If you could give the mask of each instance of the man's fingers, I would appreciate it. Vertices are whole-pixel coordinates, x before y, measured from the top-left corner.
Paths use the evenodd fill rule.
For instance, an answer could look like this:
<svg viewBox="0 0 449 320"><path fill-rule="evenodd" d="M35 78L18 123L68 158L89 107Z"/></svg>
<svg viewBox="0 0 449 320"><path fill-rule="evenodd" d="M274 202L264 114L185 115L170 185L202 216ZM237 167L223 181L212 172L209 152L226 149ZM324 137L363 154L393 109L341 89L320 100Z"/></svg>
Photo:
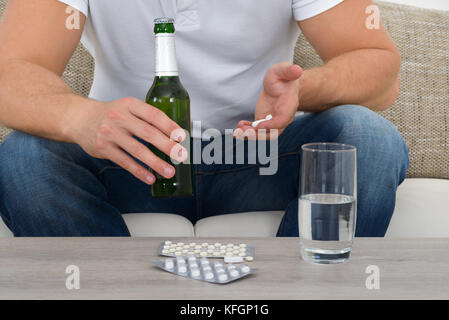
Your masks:
<svg viewBox="0 0 449 320"><path fill-rule="evenodd" d="M124 132L118 132L114 138L114 142L121 148L137 159L148 165L152 169L158 173L166 178L171 178L175 175L175 170L173 166L164 161L158 157L152 152L144 145L131 136Z"/></svg>
<svg viewBox="0 0 449 320"><path fill-rule="evenodd" d="M170 139L157 128L138 118L134 118L127 122L126 129L135 136L136 136L151 144L169 156L174 156L174 160L181 162L185 161L188 157L188 153L186 149L178 143ZM178 129L173 132L178 132Z"/></svg>
<svg viewBox="0 0 449 320"><path fill-rule="evenodd" d="M233 134L234 138L244 140L246 139L253 140L257 138L257 134L255 128L254 128L250 126L245 126L235 129Z"/></svg>
<svg viewBox="0 0 449 320"><path fill-rule="evenodd" d="M130 112L144 121L151 124L162 132L169 137L171 137L173 132L176 130L177 134L176 139L179 142L183 141L186 137L184 132L178 124L168 117L165 113L158 109L152 106L147 104L140 101L136 101L136 103L130 104L129 108Z"/></svg>
<svg viewBox="0 0 449 320"><path fill-rule="evenodd" d="M236 129L233 134L234 138L242 140L256 140L254 139L261 140L265 140L274 139L278 137L283 130L282 128L281 130L275 129L263 129L255 128L251 126L243 126Z"/></svg>
<svg viewBox="0 0 449 320"><path fill-rule="evenodd" d="M239 122L237 126L237 127L241 128L239 127L247 126L251 126L252 124L252 122L244 120L243 120Z"/></svg>
<svg viewBox="0 0 449 320"><path fill-rule="evenodd" d="M147 184L153 184L156 180L155 176L150 172L146 169L140 165L133 159L128 155L117 147L112 145L108 152L108 158L115 163L121 167L129 172L137 178L143 182Z"/></svg>

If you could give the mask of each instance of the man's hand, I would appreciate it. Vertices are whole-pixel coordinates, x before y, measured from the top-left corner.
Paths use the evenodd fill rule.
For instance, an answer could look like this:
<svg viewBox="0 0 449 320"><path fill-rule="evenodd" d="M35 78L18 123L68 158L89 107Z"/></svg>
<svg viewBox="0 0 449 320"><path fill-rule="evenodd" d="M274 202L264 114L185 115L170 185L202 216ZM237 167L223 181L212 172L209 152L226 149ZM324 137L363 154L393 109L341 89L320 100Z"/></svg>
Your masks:
<svg viewBox="0 0 449 320"><path fill-rule="evenodd" d="M246 130L255 130L257 137L263 139L268 138L270 129L277 129L279 136L283 131L294 119L295 114L298 110L299 102L299 79L303 72L299 66L288 63L280 63L273 66L268 70L264 79L263 90L259 97L255 112L255 120L263 119L270 114L274 117L271 120L260 123L256 128L252 128L252 122L246 121L240 121L237 128L234 133L234 136L238 137L249 133L250 138L252 136L251 131ZM261 136L257 132L261 129L266 129L267 136Z"/></svg>
<svg viewBox="0 0 449 320"><path fill-rule="evenodd" d="M174 167L158 157L134 137L138 137L154 146L169 156L180 162L184 161L188 156L187 150L174 140L181 142L186 138L184 131L173 121L160 110L134 98L126 98L108 103L98 103L78 111L73 116L68 130L74 141L82 147L87 153L96 158L109 159L126 170L145 183L152 185L155 181L155 176L148 170L139 164L131 156L141 161L161 175L167 178L173 177L175 173Z"/></svg>

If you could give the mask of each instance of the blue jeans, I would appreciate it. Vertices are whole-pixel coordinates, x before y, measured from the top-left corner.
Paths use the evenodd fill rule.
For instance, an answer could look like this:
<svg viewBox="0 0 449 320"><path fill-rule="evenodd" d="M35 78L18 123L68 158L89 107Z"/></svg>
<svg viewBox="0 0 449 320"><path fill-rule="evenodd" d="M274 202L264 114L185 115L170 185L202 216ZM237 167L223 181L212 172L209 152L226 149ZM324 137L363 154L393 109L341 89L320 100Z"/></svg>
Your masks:
<svg viewBox="0 0 449 320"><path fill-rule="evenodd" d="M194 223L201 218L222 214L255 211L284 210L285 214L278 231L278 236L298 236L298 203L301 145L312 142L336 142L354 145L358 150L358 212L355 236L384 236L394 210L396 189L405 177L409 163L407 146L393 124L364 107L347 105L336 107L320 113L308 114L297 118L279 138L278 172L273 176L259 176L259 164L199 164L194 166L196 192L192 198L156 199L151 197L150 188L110 161L93 158L84 152L78 145L51 141L19 132L12 133L0 146L0 213L4 221L16 236L130 236L121 214L126 213L158 212L177 213Z"/></svg>

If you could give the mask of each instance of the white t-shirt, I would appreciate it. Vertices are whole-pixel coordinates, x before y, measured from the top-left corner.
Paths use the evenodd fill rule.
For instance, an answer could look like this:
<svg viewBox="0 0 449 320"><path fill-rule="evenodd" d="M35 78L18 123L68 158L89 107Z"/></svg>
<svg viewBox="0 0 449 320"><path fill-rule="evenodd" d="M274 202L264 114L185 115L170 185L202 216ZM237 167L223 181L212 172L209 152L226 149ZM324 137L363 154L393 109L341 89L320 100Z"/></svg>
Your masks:
<svg viewBox="0 0 449 320"><path fill-rule="evenodd" d="M90 94L91 98L105 102L129 96L135 97L143 100L153 81L154 75L154 48L153 19L161 17L175 17L176 43L180 80L191 96L191 112L192 120L201 120L202 128L233 129L240 120L253 120L258 96L262 89L263 78L268 68L277 62L293 62L294 47L300 31L296 21L307 19L323 12L338 4L344 0L58 0L74 7L87 16L82 42L95 59L96 65L93 85Z"/></svg>

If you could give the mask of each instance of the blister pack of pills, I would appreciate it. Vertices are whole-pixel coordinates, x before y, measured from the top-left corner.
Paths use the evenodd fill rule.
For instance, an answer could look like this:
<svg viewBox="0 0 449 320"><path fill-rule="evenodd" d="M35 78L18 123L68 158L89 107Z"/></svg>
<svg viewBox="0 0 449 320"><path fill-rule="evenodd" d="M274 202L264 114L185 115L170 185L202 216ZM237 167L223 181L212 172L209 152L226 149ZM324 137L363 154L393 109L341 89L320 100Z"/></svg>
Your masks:
<svg viewBox="0 0 449 320"><path fill-rule="evenodd" d="M241 265L237 266L232 264L224 264L218 261L213 262L204 257L199 259L192 255L193 256L178 256L175 258L168 258L157 261L153 261L154 265L168 272L181 276L197 280L220 284L225 284L247 276L257 270L256 268L251 268L246 265Z"/></svg>
<svg viewBox="0 0 449 320"><path fill-rule="evenodd" d="M226 257L241 257L248 261L253 261L254 255L254 247L243 243L241 244L235 244L229 243L225 244L219 243L187 243L179 242L165 241L160 244L158 252L159 255L171 257L193 255L197 257L223 258Z"/></svg>

